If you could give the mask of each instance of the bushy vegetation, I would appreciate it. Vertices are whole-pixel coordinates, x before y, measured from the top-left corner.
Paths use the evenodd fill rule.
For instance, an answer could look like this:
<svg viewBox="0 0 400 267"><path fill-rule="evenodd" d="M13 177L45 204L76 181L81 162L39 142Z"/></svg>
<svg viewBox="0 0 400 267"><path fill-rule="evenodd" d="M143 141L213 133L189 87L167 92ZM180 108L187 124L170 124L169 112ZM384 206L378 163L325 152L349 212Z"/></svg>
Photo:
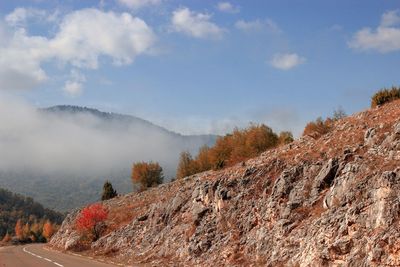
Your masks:
<svg viewBox="0 0 400 267"><path fill-rule="evenodd" d="M102 205L97 203L88 206L83 209L79 215L76 221L76 228L88 237L93 241L97 240L104 231L106 226L105 221L108 216L108 210Z"/></svg>
<svg viewBox="0 0 400 267"><path fill-rule="evenodd" d="M134 184L140 183L140 190L146 190L147 188L155 186L162 183L163 181L163 171L159 163L155 162L140 162L133 164L131 178Z"/></svg>
<svg viewBox="0 0 400 267"><path fill-rule="evenodd" d="M309 122L306 126L303 132L303 136L308 136L312 137L316 139L326 134L332 130L333 126L336 121L345 117L346 117L346 114L342 108L339 108L333 112L333 116L332 117L328 117L324 120L320 117L318 118L314 121Z"/></svg>
<svg viewBox="0 0 400 267"><path fill-rule="evenodd" d="M394 87L394 85L391 89L387 89L385 88L380 90L373 95L371 99L371 107L376 107L395 100L400 99L400 88L398 87Z"/></svg>
<svg viewBox="0 0 400 267"><path fill-rule="evenodd" d="M177 179L179 179L200 172L212 169L219 169L230 166L256 156L268 149L275 147L280 144L286 144L293 141L293 135L289 132L281 132L278 136L272 129L267 126L262 124L260 125L253 124L245 129L236 129L231 133L217 139L215 145L210 148L206 146L200 148L198 155L193 159L189 152L181 152L180 159L177 169Z"/></svg>
<svg viewBox="0 0 400 267"><path fill-rule="evenodd" d="M64 216L60 213L44 208L41 204L34 202L32 198L26 197L16 194L4 189L0 189L0 238L7 240L14 236L21 242L44 242L51 236L44 232L44 227L46 223L51 224L52 228L56 229L58 224L62 222Z"/></svg>
<svg viewBox="0 0 400 267"><path fill-rule="evenodd" d="M117 196L117 193L114 189L112 185L109 181L106 181L103 186L103 190L101 198L102 201L111 199Z"/></svg>

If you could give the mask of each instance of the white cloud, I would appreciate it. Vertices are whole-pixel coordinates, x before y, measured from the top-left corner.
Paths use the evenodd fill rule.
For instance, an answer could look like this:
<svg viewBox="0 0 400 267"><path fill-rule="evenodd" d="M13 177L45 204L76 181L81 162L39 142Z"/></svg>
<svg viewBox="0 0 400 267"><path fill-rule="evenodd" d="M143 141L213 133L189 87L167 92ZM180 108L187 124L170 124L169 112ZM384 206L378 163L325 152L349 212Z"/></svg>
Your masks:
<svg viewBox="0 0 400 267"><path fill-rule="evenodd" d="M209 20L212 18L209 14L197 13L193 12L187 8L181 8L173 11L172 21L172 25L174 30L196 38L201 38L218 39L222 38L223 34L226 31Z"/></svg>
<svg viewBox="0 0 400 267"><path fill-rule="evenodd" d="M400 22L399 10L394 10L386 12L382 15L381 24L381 26L388 27L398 25Z"/></svg>
<svg viewBox="0 0 400 267"><path fill-rule="evenodd" d="M366 51L364 50L375 50L382 53L386 53L395 51L400 50L400 27L398 27L400 21L399 10L395 10L393 11L389 11L383 14L381 20L380 25L374 30L370 28L365 28L355 33L352 39L349 43L350 48Z"/></svg>
<svg viewBox="0 0 400 267"><path fill-rule="evenodd" d="M157 5L161 3L161 0L118 0L119 3L131 9L135 10L146 6L153 5Z"/></svg>
<svg viewBox="0 0 400 267"><path fill-rule="evenodd" d="M67 81L63 89L66 93L68 95L74 97L81 95L83 87L83 84L79 82L73 81Z"/></svg>
<svg viewBox="0 0 400 267"><path fill-rule="evenodd" d="M217 6L218 10L219 10L223 12L235 14L240 12L240 8L238 6L234 6L229 2L219 2Z"/></svg>
<svg viewBox="0 0 400 267"><path fill-rule="evenodd" d="M46 11L38 9L30 8L16 8L16 9L5 17L5 20L9 25L16 26L24 25L29 19L35 18L44 19L46 15Z"/></svg>
<svg viewBox="0 0 400 267"><path fill-rule="evenodd" d="M86 80L86 77L81 73L77 70L72 70L70 75L70 79L68 81L67 80L63 89L65 93L69 96L74 97L81 95L83 90L83 84Z"/></svg>
<svg viewBox="0 0 400 267"><path fill-rule="evenodd" d="M265 29L266 30L273 33L279 33L282 31L281 30L277 24L272 20L271 19L267 19L263 21L258 19L250 21L240 20L239 20L235 23L235 27L239 30L246 32L261 31Z"/></svg>
<svg viewBox="0 0 400 267"><path fill-rule="evenodd" d="M277 53L279 54L275 54L270 62L271 65L275 68L283 70L288 70L293 68L305 62L306 60L305 58L300 56L295 53L289 53L283 54Z"/></svg>
<svg viewBox="0 0 400 267"><path fill-rule="evenodd" d="M97 69L99 64L99 57L104 56L111 58L115 65L131 64L137 55L148 53L154 43L156 38L152 30L143 20L133 17L127 13L104 12L97 9L85 9L71 12L63 18L56 33L53 38L41 36L30 36L24 27L19 27L14 30L0 30L0 34L5 36L5 40L0 40L0 89L27 88L34 87L48 78L42 66L44 62L55 61L77 68ZM79 87L75 85L67 88L74 88L75 93ZM18 19L9 21L19 21Z"/></svg>

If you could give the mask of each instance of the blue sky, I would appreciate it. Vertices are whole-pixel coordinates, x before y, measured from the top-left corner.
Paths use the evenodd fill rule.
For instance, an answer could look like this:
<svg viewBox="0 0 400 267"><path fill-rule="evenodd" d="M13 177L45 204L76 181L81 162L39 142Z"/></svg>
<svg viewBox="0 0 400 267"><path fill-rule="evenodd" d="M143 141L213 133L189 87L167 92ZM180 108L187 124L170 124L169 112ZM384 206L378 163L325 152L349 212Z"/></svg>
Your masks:
<svg viewBox="0 0 400 267"><path fill-rule="evenodd" d="M27 1L0 1L0 92L4 95L11 95L39 107L61 104L83 105L104 110L135 115L182 133L224 133L236 126L245 126L250 122L264 123L278 130L292 130L296 135L300 134L306 122L321 116L327 116L340 106L349 114L368 108L371 94L381 88L399 84L400 40L400 1L283 1L199 1L147 0L70 1L31 0Z"/></svg>

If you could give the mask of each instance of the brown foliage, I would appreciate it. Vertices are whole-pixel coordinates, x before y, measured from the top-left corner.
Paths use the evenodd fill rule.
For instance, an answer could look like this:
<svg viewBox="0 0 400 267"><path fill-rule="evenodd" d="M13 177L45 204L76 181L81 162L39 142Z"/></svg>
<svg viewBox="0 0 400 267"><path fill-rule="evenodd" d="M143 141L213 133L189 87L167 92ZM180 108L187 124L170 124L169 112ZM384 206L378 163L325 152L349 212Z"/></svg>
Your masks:
<svg viewBox="0 0 400 267"><path fill-rule="evenodd" d="M180 154L180 159L178 165L176 174L176 178L179 179L189 176L196 173L197 171L196 161L194 161L190 153L186 151L185 151Z"/></svg>
<svg viewBox="0 0 400 267"><path fill-rule="evenodd" d="M19 219L16 224L15 227L15 234L17 238L21 240L24 239L24 235L22 223L20 219Z"/></svg>
<svg viewBox="0 0 400 267"><path fill-rule="evenodd" d="M191 155L187 152L182 152L177 172L177 178L181 178L200 172L212 169L219 169L230 166L258 155L266 150L274 147L280 144L285 144L294 140L290 132L282 132L280 136L273 132L272 129L263 124L259 125L253 124L245 129L240 129L236 128L233 132L217 139L215 145L210 148L205 146L200 149L195 159L192 159Z"/></svg>
<svg viewBox="0 0 400 267"><path fill-rule="evenodd" d="M55 231L55 230L53 225L48 219L43 226L43 234L41 234L45 237L48 242L54 233Z"/></svg>
<svg viewBox="0 0 400 267"><path fill-rule="evenodd" d="M303 132L303 136L309 136L314 138L318 138L327 133L331 130L333 120L329 118L324 121L321 117L320 117L313 121L308 123L305 128Z"/></svg>
<svg viewBox="0 0 400 267"><path fill-rule="evenodd" d="M2 242L5 243L12 241L11 240L11 235L7 232L5 236L3 237Z"/></svg>
<svg viewBox="0 0 400 267"><path fill-rule="evenodd" d="M133 165L132 170L132 174L131 176L133 183L139 183L141 186L141 190L145 190L145 189L162 183L163 181L162 167L156 162L139 162L134 164Z"/></svg>
<svg viewBox="0 0 400 267"><path fill-rule="evenodd" d="M372 96L371 101L371 107L374 107L382 105L389 102L393 101L397 99L400 99L400 88L398 87L393 86L391 89L387 89L385 88L380 90Z"/></svg>

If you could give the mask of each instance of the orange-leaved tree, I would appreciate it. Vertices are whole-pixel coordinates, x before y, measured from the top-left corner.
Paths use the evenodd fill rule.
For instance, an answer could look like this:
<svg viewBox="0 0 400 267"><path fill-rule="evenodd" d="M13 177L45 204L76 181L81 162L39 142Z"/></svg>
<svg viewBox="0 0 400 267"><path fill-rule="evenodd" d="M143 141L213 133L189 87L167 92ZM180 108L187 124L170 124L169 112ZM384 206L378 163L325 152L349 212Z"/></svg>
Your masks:
<svg viewBox="0 0 400 267"><path fill-rule="evenodd" d="M18 239L21 240L24 238L23 232L23 228L21 219L18 219L16 224L15 227L15 234Z"/></svg>
<svg viewBox="0 0 400 267"><path fill-rule="evenodd" d="M163 171L161 166L156 162L139 162L134 164L133 164L131 177L134 184L138 182L141 186L141 191L145 190L150 187L155 186L162 183L163 181Z"/></svg>
<svg viewBox="0 0 400 267"><path fill-rule="evenodd" d="M92 235L92 240L97 240L100 236L104 230L105 226L105 221L108 216L108 211L103 205L96 203L84 208L81 212L76 221L76 226L79 231Z"/></svg>
<svg viewBox="0 0 400 267"><path fill-rule="evenodd" d="M55 231L53 224L48 220L44 223L43 227L43 231L42 234L46 239L48 242L54 233Z"/></svg>

